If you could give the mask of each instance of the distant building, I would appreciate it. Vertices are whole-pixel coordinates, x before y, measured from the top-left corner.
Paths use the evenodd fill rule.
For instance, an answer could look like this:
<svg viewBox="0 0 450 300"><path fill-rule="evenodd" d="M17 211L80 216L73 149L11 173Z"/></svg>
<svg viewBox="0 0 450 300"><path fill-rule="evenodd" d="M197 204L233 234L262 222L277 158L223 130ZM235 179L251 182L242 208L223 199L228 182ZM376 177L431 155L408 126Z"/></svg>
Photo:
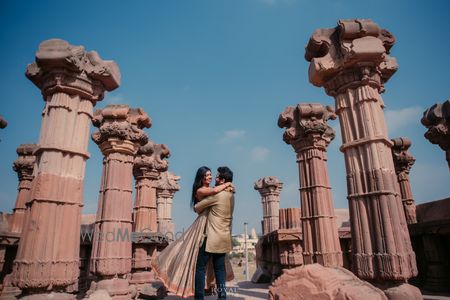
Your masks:
<svg viewBox="0 0 450 300"><path fill-rule="evenodd" d="M233 248L232 252L235 253L244 253L245 249L245 234L240 234L236 235L233 235L232 238L240 244L236 246L233 246ZM250 235L251 236L247 235L247 249L249 252L253 252L255 255L255 246L258 241L258 236L257 236L255 228L253 228Z"/></svg>

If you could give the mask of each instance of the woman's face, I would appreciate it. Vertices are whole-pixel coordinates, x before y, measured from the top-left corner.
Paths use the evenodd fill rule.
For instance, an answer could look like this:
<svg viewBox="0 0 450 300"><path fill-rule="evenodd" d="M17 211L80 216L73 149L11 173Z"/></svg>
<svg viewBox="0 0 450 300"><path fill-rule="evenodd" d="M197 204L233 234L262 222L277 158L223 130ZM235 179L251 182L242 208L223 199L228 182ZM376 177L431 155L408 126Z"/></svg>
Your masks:
<svg viewBox="0 0 450 300"><path fill-rule="evenodd" d="M204 176L203 179L203 185L205 186L209 186L211 182L212 178L212 174L211 171L207 171Z"/></svg>

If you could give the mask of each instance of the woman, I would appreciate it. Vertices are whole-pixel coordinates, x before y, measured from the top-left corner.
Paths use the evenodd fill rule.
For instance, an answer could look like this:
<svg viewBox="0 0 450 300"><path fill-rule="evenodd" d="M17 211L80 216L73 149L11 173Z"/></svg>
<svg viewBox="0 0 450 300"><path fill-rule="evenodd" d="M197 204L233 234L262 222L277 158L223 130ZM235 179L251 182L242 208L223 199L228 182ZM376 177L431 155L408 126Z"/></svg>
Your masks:
<svg viewBox="0 0 450 300"><path fill-rule="evenodd" d="M195 273L198 251L203 242L204 233L209 209L201 213L190 227L183 233L181 237L167 246L157 257L152 260L151 265L156 275L164 284L169 291L179 296L186 298L194 295ZM194 180L191 199L191 208L198 202L209 196L214 195L226 189L233 189L232 183L228 182L215 187L210 187L212 176L211 171L208 167L204 166L198 169ZM227 279L228 281L233 279L231 265L226 263ZM206 280L210 283L210 278ZM213 272L207 272L209 275ZM211 268L210 264L207 268Z"/></svg>

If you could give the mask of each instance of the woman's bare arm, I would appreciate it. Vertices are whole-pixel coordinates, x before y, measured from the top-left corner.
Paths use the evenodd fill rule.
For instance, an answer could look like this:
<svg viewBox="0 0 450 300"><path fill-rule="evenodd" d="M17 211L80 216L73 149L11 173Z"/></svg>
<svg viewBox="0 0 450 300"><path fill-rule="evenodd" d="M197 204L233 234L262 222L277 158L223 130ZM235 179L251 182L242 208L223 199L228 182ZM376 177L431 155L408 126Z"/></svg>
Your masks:
<svg viewBox="0 0 450 300"><path fill-rule="evenodd" d="M196 196L199 202L200 201L205 198L209 196L214 195L228 188L233 186L231 182L226 182L226 183L219 185L215 187L202 187L197 190L196 195Z"/></svg>

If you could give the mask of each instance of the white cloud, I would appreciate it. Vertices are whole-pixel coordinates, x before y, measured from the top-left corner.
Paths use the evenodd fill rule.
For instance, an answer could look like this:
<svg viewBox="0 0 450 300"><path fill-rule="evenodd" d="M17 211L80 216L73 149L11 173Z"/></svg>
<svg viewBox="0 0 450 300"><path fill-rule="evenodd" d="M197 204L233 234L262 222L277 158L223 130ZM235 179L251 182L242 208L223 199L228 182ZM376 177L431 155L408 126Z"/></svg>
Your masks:
<svg viewBox="0 0 450 300"><path fill-rule="evenodd" d="M389 136L395 135L399 130L408 126L419 122L422 116L424 109L419 106L415 106L396 110L386 110L385 115Z"/></svg>
<svg viewBox="0 0 450 300"><path fill-rule="evenodd" d="M235 130L229 130L224 132L224 134L219 140L220 143L225 143L242 138L245 136L245 130L233 129Z"/></svg>
<svg viewBox="0 0 450 300"><path fill-rule="evenodd" d="M252 149L250 154L253 161L264 161L268 156L270 152L270 150L264 147L257 146Z"/></svg>

